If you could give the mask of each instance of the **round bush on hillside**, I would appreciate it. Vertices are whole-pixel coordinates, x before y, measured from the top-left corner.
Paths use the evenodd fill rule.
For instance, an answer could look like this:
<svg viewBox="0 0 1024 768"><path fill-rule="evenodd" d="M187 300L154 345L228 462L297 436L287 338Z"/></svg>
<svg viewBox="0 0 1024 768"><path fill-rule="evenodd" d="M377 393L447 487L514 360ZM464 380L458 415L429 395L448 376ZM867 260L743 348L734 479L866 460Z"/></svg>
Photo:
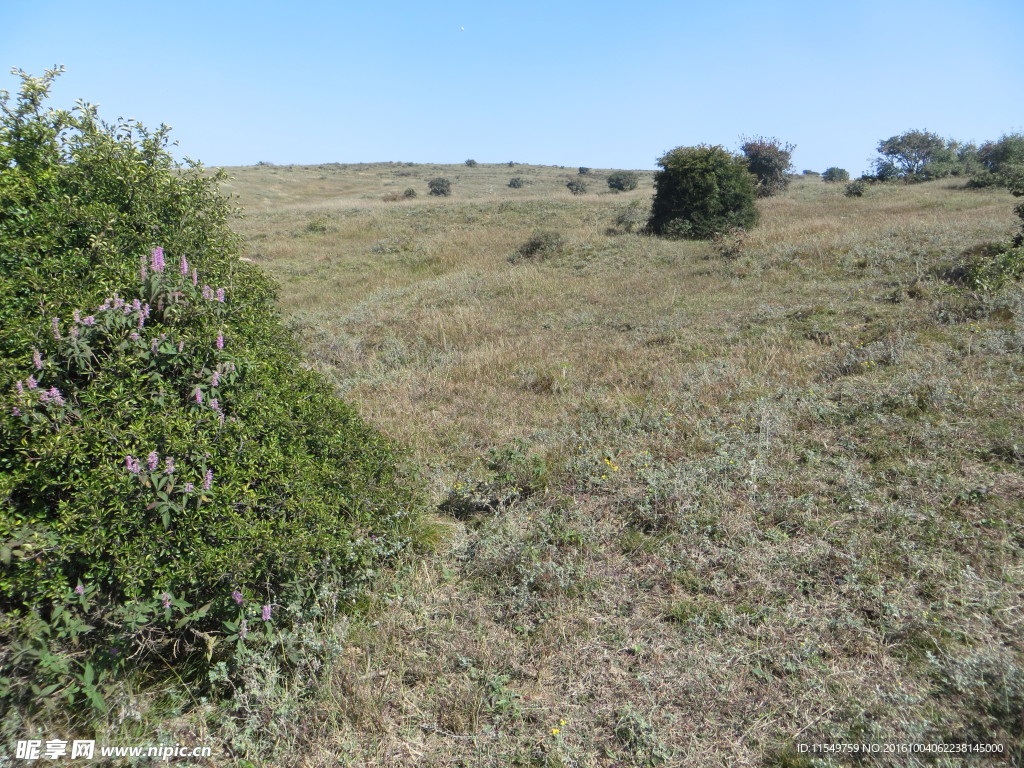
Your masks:
<svg viewBox="0 0 1024 768"><path fill-rule="evenodd" d="M430 195L439 196L449 196L451 193L451 182L446 178L440 177L436 177L427 181L427 183Z"/></svg>
<svg viewBox="0 0 1024 768"><path fill-rule="evenodd" d="M233 212L217 191L219 176L177 166L167 151L166 129L151 133L139 124L103 125L91 106L68 112L43 109L54 71L39 79L26 76L17 103L0 99L0 383L0 646L28 648L21 654L0 654L0 702L6 704L80 695L102 700L94 681L111 672L189 657L187 668L205 680L205 667L246 644L247 622L284 625L324 587L354 595L380 561L407 547L417 523L417 497L402 478L394 449L333 394L324 379L307 369L274 310L274 286L257 268L238 259L238 239L226 225Z"/></svg>
<svg viewBox="0 0 1024 768"><path fill-rule="evenodd" d="M657 161L663 170L655 174L655 195L648 227L653 233L665 236L705 239L734 228L748 229L756 223L758 215L755 203L756 193L755 179L748 170L745 159L731 154L720 146L701 145L694 147L679 147L670 151Z"/></svg>
<svg viewBox="0 0 1024 768"><path fill-rule="evenodd" d="M508 187L517 189L524 187L524 182L522 178L518 177L513 177L508 183Z"/></svg>
<svg viewBox="0 0 1024 768"><path fill-rule="evenodd" d="M850 173L844 169L836 167L829 167L822 175L822 177L825 182L834 183L850 181Z"/></svg>
<svg viewBox="0 0 1024 768"><path fill-rule="evenodd" d="M607 183L609 188L616 191L629 191L637 188L639 181L639 176L636 172L630 171L615 171L607 176Z"/></svg>
<svg viewBox="0 0 1024 768"><path fill-rule="evenodd" d="M587 191L587 185L581 179L572 179L567 182L566 186L573 195L584 195Z"/></svg>

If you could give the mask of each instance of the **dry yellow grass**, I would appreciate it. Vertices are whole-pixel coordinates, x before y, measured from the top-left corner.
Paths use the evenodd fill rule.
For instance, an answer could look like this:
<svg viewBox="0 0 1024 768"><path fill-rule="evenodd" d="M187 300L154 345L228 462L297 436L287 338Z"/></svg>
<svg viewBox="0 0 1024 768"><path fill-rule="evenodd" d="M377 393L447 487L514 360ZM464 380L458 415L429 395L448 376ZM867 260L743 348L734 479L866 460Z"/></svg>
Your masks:
<svg viewBox="0 0 1024 768"><path fill-rule="evenodd" d="M799 178L783 196L761 202L762 221L733 256L722 256L714 244L664 241L614 230L617 211L651 195L650 176L631 194L600 192L602 171L589 178L592 194L574 198L563 186L576 170L521 166L435 167L382 165L233 169L248 256L281 280L281 312L300 334L312 361L370 421L410 449L442 510L458 510L447 546L384 581L368 618L347 629L348 651L336 658L312 695L265 696L267 714L285 700L307 721L282 731L291 751L252 741L263 760L296 765L811 765L794 745L832 741L910 742L1017 738L1024 701L1019 625L1022 573L1020 356L1024 305L1019 286L973 295L943 277L977 245L1007 239L1013 223L1007 192L966 192L950 181L873 188L856 200L817 179ZM518 257L519 247L541 229L562 238L546 255ZM452 198L426 198L425 180L441 174L454 180ZM414 200L384 203L382 195L411 185L420 193ZM512 175L532 182L522 189L506 188Z"/></svg>

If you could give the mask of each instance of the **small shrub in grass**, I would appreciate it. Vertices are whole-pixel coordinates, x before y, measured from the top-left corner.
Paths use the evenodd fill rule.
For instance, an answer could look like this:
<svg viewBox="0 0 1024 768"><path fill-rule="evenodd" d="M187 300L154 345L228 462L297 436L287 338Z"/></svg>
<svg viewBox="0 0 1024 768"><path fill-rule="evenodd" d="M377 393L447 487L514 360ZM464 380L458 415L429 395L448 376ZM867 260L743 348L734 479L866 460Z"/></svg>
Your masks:
<svg viewBox="0 0 1024 768"><path fill-rule="evenodd" d="M468 167L476 167L478 164L476 160L472 159L467 159L464 164Z"/></svg>
<svg viewBox="0 0 1024 768"><path fill-rule="evenodd" d="M572 179L567 182L566 186L573 195L584 195L587 191L587 186L581 179Z"/></svg>
<svg viewBox="0 0 1024 768"><path fill-rule="evenodd" d="M551 257L561 251L565 241L561 234L553 231L544 230L535 232L517 251L511 260L516 262L520 259L541 259Z"/></svg>
<svg viewBox="0 0 1024 768"><path fill-rule="evenodd" d="M630 233L643 227L647 220L650 212L649 206L646 202L638 200L634 200L617 214L615 221L616 225L622 228L625 232Z"/></svg>
<svg viewBox="0 0 1024 768"><path fill-rule="evenodd" d="M867 184L864 180L859 179L852 182L848 183L844 189L844 195L848 197L862 197L865 192Z"/></svg>
<svg viewBox="0 0 1024 768"><path fill-rule="evenodd" d="M823 180L830 183L848 182L850 178L850 175L848 171L844 169L836 167L829 167L822 175Z"/></svg>
<svg viewBox="0 0 1024 768"><path fill-rule="evenodd" d="M665 154L657 163L663 168L655 174L655 194L648 226L653 233L668 237L705 239L734 227L751 228L757 220L755 179L748 170L745 159L731 154L720 146L679 147Z"/></svg>
<svg viewBox="0 0 1024 768"><path fill-rule="evenodd" d="M609 188L615 191L629 191L637 188L639 181L639 176L636 172L630 171L615 171L607 176L607 183Z"/></svg>
<svg viewBox="0 0 1024 768"><path fill-rule="evenodd" d="M522 178L518 177L514 177L507 183L510 188L518 189L523 187L525 182Z"/></svg>
<svg viewBox="0 0 1024 768"><path fill-rule="evenodd" d="M578 170L578 174L581 175L589 175L591 171L590 167L585 167L581 166Z"/></svg>
<svg viewBox="0 0 1024 768"><path fill-rule="evenodd" d="M406 199L412 199L417 197L417 193L415 189L410 187L405 189L401 195Z"/></svg>
<svg viewBox="0 0 1024 768"><path fill-rule="evenodd" d="M427 181L430 196L449 196L451 193L451 183L447 178L441 177L436 177Z"/></svg>
<svg viewBox="0 0 1024 768"><path fill-rule="evenodd" d="M293 340L277 320L273 285L257 268L238 259L239 239L227 229L232 210L216 188L220 175L208 176L199 166L179 167L167 151L166 129L151 133L137 123L101 124L90 106L67 112L42 107L56 71L39 78L25 76L16 103L0 94L0 346L0 649L0 700L0 710L83 703L103 709L122 676L165 675L202 692L211 666L223 663L229 671L249 646L267 644L326 589L353 601L378 564L409 545L417 526L418 496L403 479L396 450L333 394L327 382L304 367Z"/></svg>

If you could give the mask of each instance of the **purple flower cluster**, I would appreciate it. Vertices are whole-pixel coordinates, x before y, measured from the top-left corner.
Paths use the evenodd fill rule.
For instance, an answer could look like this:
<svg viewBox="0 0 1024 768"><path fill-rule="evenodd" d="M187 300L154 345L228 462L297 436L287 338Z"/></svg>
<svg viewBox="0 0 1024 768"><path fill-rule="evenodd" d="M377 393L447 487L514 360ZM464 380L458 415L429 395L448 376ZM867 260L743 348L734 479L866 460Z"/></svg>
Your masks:
<svg viewBox="0 0 1024 768"><path fill-rule="evenodd" d="M272 606L268 604L262 607L262 620L265 622L270 621L272 613Z"/></svg>
<svg viewBox="0 0 1024 768"><path fill-rule="evenodd" d="M237 605L241 606L243 604L244 600L242 593L236 590L231 593L231 598L235 601Z"/></svg>
<svg viewBox="0 0 1024 768"><path fill-rule="evenodd" d="M56 387L53 387L48 390L41 393L39 398L41 403L46 404L52 403L58 406L63 406L65 403L65 399Z"/></svg>
<svg viewBox="0 0 1024 768"><path fill-rule="evenodd" d="M171 608L171 595L165 592L161 594L164 609Z"/></svg>
<svg viewBox="0 0 1024 768"><path fill-rule="evenodd" d="M208 469L205 475L203 486L203 490L208 490L212 487L213 479L213 473L212 469Z"/></svg>
<svg viewBox="0 0 1024 768"><path fill-rule="evenodd" d="M164 249L158 246L152 249L150 265L153 271L157 273L163 273L165 270Z"/></svg>
<svg viewBox="0 0 1024 768"><path fill-rule="evenodd" d="M137 475L141 470L139 462L136 458L131 455L127 455L125 458L126 468L131 474Z"/></svg>
<svg viewBox="0 0 1024 768"><path fill-rule="evenodd" d="M219 331L216 340L216 348L219 350L223 350L225 343L223 333L222 331Z"/></svg>

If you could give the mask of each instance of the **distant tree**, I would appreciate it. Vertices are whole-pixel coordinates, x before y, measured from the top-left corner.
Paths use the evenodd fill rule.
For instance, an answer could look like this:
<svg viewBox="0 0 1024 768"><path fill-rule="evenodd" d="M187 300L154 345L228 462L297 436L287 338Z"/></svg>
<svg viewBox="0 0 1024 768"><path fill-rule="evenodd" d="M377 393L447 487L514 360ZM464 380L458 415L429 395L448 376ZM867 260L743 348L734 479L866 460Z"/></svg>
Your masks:
<svg viewBox="0 0 1024 768"><path fill-rule="evenodd" d="M747 159L748 167L757 179L757 197L771 196L780 193L788 186L789 180L787 172L791 166L791 156L796 145L784 144L780 139L761 137L746 138L741 148Z"/></svg>
<svg viewBox="0 0 1024 768"><path fill-rule="evenodd" d="M565 184L572 194L577 195L581 195L587 193L587 186L581 179L572 179Z"/></svg>
<svg viewBox="0 0 1024 768"><path fill-rule="evenodd" d="M929 164L949 160L950 152L947 142L935 133L921 130L912 130L882 141L878 144L878 151L881 157L875 160L876 176L882 180L890 180L896 178L911 180L921 180L927 178L926 170Z"/></svg>
<svg viewBox="0 0 1024 768"><path fill-rule="evenodd" d="M636 172L630 171L615 171L607 176L607 184L610 189L618 191L629 191L637 188L639 181L639 176Z"/></svg>
<svg viewBox="0 0 1024 768"><path fill-rule="evenodd" d="M803 169L802 174L806 176L821 176L821 173L813 170L804 170Z"/></svg>
<svg viewBox="0 0 1024 768"><path fill-rule="evenodd" d="M587 175L590 173L591 169L588 167L581 166L578 170L579 175Z"/></svg>
<svg viewBox="0 0 1024 768"><path fill-rule="evenodd" d="M1024 133L1015 133L1002 136L998 141L987 141L977 149L977 159L984 170L1000 178L1001 185L1008 185L1011 177L1020 174L1024 167Z"/></svg>
<svg viewBox="0 0 1024 768"><path fill-rule="evenodd" d="M746 160L730 153L720 146L701 145L694 147L679 147L668 152L656 162L662 169L655 174L655 194L648 226L653 233L666 236L705 239L735 227L749 228L756 223L758 216L756 205L756 178L749 172Z"/></svg>
<svg viewBox="0 0 1024 768"><path fill-rule="evenodd" d="M836 167L828 167L822 175L822 179L826 182L833 183L850 181L850 173L844 169Z"/></svg>
<svg viewBox="0 0 1024 768"><path fill-rule="evenodd" d="M476 160L474 159L467 159L464 164L468 167L476 167L478 164Z"/></svg>
<svg viewBox="0 0 1024 768"><path fill-rule="evenodd" d="M451 193L451 183L447 178L437 177L429 180L427 183L430 195L439 196L449 196Z"/></svg>

